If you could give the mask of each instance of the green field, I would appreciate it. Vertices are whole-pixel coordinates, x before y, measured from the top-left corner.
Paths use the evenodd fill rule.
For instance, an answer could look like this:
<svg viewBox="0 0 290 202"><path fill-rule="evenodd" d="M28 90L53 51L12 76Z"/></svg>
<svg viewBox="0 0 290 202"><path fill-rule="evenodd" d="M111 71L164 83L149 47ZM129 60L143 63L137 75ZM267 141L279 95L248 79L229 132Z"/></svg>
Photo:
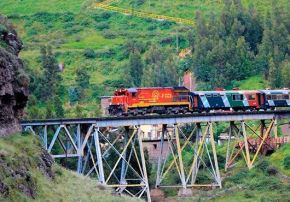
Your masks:
<svg viewBox="0 0 290 202"><path fill-rule="evenodd" d="M86 2L87 1L81 0L60 0L62 1L56 0L42 1L26 0L6 0L0 2L0 10L3 14L10 15L31 15L38 12L56 12L60 13L67 12L72 12L77 13L81 11L82 7Z"/></svg>
<svg viewBox="0 0 290 202"><path fill-rule="evenodd" d="M219 14L223 6L223 0L143 0L145 1L137 0L132 0L128 1L124 0L119 0L110 4L112 5L131 10L135 9L139 11L147 12L152 13L176 17L188 19L194 19L196 11L200 11L202 13L206 16L208 16L212 13ZM256 1L248 0L241 0L242 4L246 6L254 5L258 12L264 14L270 10L273 0L254 0ZM284 0L281 0L278 2L285 5L290 1Z"/></svg>

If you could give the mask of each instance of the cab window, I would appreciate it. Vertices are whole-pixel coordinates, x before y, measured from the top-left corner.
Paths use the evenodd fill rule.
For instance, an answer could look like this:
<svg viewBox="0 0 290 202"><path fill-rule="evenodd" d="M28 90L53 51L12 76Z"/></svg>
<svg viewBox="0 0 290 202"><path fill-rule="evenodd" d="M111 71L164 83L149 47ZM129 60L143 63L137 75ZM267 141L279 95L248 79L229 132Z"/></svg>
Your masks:
<svg viewBox="0 0 290 202"><path fill-rule="evenodd" d="M137 93L135 92L133 92L132 95L133 98L137 97Z"/></svg>

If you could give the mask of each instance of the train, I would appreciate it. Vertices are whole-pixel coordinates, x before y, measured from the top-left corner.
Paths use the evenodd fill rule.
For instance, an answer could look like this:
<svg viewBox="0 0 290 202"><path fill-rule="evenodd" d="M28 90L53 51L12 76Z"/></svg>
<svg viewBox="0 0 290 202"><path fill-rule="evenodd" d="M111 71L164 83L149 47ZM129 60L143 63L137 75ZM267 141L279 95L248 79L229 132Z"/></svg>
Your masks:
<svg viewBox="0 0 290 202"><path fill-rule="evenodd" d="M109 114L113 116L130 116L154 114L180 114L193 113L197 112L200 113L204 112L208 113L212 111L248 111L273 110L278 107L290 107L290 88L271 90L240 90L238 89L226 91L222 89L211 91L191 91L182 86L176 87L153 87L131 88L123 88L117 89L111 99L108 109Z"/></svg>

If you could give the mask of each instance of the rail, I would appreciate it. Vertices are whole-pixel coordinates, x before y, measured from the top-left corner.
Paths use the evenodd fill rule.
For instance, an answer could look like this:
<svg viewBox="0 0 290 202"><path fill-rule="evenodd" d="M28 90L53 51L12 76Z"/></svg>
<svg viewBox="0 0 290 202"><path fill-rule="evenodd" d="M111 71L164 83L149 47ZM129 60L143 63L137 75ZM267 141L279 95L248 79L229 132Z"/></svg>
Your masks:
<svg viewBox="0 0 290 202"><path fill-rule="evenodd" d="M277 111L269 111L235 112L226 112L204 113L181 114L171 115L158 115L136 116L112 117L83 118L56 119L38 120L25 120L21 121L21 125L24 126L50 125L65 124L95 124L99 127L104 127L113 126L115 127L133 125L140 125L163 124L191 123L208 122L230 121L253 120L271 119L274 117L281 119L290 118L290 110L281 110Z"/></svg>

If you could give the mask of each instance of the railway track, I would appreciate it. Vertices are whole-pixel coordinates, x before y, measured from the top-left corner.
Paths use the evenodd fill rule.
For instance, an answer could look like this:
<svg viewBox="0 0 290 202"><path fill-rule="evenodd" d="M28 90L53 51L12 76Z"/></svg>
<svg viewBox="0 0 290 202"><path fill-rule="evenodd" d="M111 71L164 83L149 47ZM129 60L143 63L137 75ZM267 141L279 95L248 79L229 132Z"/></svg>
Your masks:
<svg viewBox="0 0 290 202"><path fill-rule="evenodd" d="M27 120L23 120L21 121L21 125L25 125L51 123L51 124L58 123L85 123L108 122L113 122L120 121L124 122L128 121L136 121L134 122L141 120L148 121L152 120L181 119L187 119L189 118L198 120L199 119L203 120L207 119L212 120L216 118L217 117L224 117L225 119L228 117L241 116L262 115L266 115L289 116L290 119L290 110L280 110L276 111L266 111L232 112L227 112L205 113L199 113L185 114L163 115L130 116L114 117L101 117L83 118L53 119L49 119Z"/></svg>

